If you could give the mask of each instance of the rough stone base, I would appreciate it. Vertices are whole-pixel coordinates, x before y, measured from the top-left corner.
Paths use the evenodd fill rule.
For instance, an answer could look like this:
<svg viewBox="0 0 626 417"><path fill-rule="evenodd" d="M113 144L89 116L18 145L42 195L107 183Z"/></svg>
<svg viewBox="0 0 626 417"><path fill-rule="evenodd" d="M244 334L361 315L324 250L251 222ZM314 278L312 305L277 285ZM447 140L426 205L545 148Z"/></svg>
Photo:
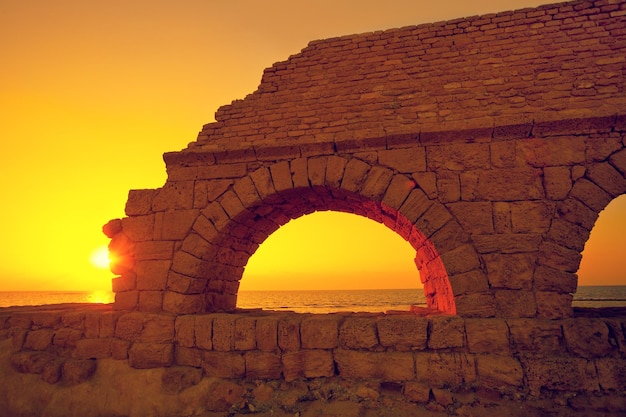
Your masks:
<svg viewBox="0 0 626 417"><path fill-rule="evenodd" d="M180 372L175 368L132 369L125 360L99 359L97 370L91 379L76 385L54 385L44 382L38 375L19 373L10 366L10 340L0 342L0 378L3 387L0 393L0 416L23 417L37 416L54 417L124 416L133 417L180 417L184 416L213 417L235 417L253 415L259 417L307 417L320 416L335 417L475 416L500 416L521 417L536 416L567 417L576 415L599 416L623 416L626 409L626 398L623 393L602 396L594 394L570 394L557 397L533 398L518 395L504 396L494 391L480 389L464 391L437 389L414 383L387 383L375 380L347 380L339 378L322 378L292 381L234 380L206 377Z"/></svg>

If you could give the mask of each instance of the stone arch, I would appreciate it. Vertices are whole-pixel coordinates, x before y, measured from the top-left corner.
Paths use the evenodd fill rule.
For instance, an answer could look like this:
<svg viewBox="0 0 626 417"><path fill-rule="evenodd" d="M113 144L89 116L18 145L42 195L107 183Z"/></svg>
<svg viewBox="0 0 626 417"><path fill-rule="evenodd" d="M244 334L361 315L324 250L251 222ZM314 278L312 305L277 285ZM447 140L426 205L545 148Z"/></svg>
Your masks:
<svg viewBox="0 0 626 417"><path fill-rule="evenodd" d="M577 272L582 258L582 252L599 215L610 203L614 199L626 193L626 147L611 153L605 160L588 164L574 182L568 196L557 205L555 216L551 223L545 239L540 247L534 277L538 311L541 316L558 318L571 315L572 294L576 291L578 280Z"/></svg>
<svg viewBox="0 0 626 417"><path fill-rule="evenodd" d="M384 224L407 240L416 251L415 261L421 275L428 306L452 314L458 313L467 316L491 316L495 314L495 304L478 256L467 234L443 204L429 198L410 177L383 166L370 163L358 158L330 155L283 161L260 167L241 178L202 211L174 258L168 282L169 298L179 300L169 303L166 292L164 308L172 312L195 311L230 311L235 309L238 286L247 262L262 242L282 225L293 219L312 212L330 210L357 214ZM186 284L182 287L176 284L182 277Z"/></svg>

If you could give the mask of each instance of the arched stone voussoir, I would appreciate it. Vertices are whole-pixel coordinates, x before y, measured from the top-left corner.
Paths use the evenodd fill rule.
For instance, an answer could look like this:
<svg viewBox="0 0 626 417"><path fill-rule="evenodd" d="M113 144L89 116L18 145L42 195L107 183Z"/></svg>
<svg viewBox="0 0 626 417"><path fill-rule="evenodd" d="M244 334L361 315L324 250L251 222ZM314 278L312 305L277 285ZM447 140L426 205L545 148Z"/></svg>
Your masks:
<svg viewBox="0 0 626 417"><path fill-rule="evenodd" d="M586 176L590 180L605 191L614 198L623 194L626 193L626 178L614 166L607 162L592 165L587 169Z"/></svg>

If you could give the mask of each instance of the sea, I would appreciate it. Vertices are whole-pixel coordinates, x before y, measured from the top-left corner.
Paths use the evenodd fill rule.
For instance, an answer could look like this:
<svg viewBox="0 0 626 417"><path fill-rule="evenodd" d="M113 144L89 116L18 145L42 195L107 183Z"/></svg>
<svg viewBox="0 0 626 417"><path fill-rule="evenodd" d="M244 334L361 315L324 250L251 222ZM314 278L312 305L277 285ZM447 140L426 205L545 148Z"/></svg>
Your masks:
<svg viewBox="0 0 626 417"><path fill-rule="evenodd" d="M324 313L354 311L361 312L408 311L411 306L426 306L426 301L422 289L387 289L383 290L320 290L298 291L240 291L238 295L237 308L288 311L303 313ZM113 302L114 294L107 291L86 292L82 291L12 291L10 292L0 292L0 307L74 303L98 303L107 304ZM626 307L626 286L580 286L574 297L573 306L578 307Z"/></svg>

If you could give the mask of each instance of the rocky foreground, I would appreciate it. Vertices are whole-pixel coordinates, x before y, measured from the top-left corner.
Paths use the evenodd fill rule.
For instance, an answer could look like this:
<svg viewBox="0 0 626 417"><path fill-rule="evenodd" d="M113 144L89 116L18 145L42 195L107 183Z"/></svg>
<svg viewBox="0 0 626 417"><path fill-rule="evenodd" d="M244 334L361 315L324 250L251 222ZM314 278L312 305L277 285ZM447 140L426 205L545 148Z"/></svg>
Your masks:
<svg viewBox="0 0 626 417"><path fill-rule="evenodd" d="M626 310L576 310L577 317L563 320L509 319L467 319L425 311L383 314L347 313L320 315L270 312L257 310L225 314L172 315L117 311L108 306L80 305L0 308L0 416L163 416L299 416L375 417L394 416L623 416L626 411Z"/></svg>

